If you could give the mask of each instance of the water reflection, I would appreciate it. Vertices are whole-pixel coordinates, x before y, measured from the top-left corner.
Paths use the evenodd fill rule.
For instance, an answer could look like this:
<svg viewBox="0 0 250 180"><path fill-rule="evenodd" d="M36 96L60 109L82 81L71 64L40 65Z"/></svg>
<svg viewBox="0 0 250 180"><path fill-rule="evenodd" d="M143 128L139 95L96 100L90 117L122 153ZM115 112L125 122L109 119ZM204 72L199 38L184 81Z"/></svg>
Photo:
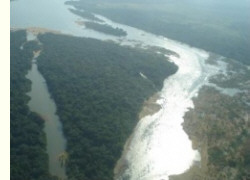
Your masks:
<svg viewBox="0 0 250 180"><path fill-rule="evenodd" d="M31 99L28 104L31 111L35 112L40 115L43 119L45 123L44 129L46 136L47 147L46 149L49 156L49 169L50 173L64 179L66 178L65 169L61 164L59 160L60 154L64 152L66 147L66 141L63 135L62 129L62 125L59 120L59 118L56 114L56 106L54 102L50 97L46 83L45 79L42 76L38 70L36 62L36 58L38 57L40 52L34 53L34 57L32 61L32 68L25 77L32 81L31 91L27 95L31 97ZM36 37L31 34L28 34L27 40L34 40Z"/></svg>

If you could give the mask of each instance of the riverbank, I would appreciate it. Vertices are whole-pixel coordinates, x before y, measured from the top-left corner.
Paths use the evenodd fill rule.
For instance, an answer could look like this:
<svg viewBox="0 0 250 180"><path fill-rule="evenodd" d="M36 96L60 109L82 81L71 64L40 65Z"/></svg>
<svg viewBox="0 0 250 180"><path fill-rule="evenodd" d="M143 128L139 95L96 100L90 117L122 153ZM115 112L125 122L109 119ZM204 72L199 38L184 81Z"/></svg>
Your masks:
<svg viewBox="0 0 250 180"><path fill-rule="evenodd" d="M172 176L170 180L191 180L195 179L200 180L207 179L216 180L225 179L230 180L249 179L250 175L250 158L250 119L250 108L249 104L250 100L250 90L249 79L246 81L244 80L250 76L250 72L245 66L228 59L224 61L229 63L226 68L223 77L221 73L210 79L214 82L216 78L216 85L222 88L240 88L242 91L232 96L221 92L212 87L203 87L199 92L198 97L194 98L194 102L195 108L190 110L186 113L183 125L184 130L192 141L194 149L198 149L201 155L201 162L195 165L188 171L180 175ZM241 72L242 73L232 73L233 69ZM235 76L227 76L231 74Z"/></svg>
<svg viewBox="0 0 250 180"><path fill-rule="evenodd" d="M62 125L59 118L56 114L56 105L49 92L47 86L46 81L43 77L38 70L37 64L36 62L40 55L41 50L33 51L33 55L32 64L31 68L26 76L31 82L31 91L26 94L30 97L30 101L28 103L29 109L33 112L37 113L44 121L44 131L46 135L46 150L48 154L49 160L49 172L53 175L65 180L67 177L65 171L65 167L61 165L59 159L59 155L65 151L66 147L66 140L64 137L62 129ZM32 33L33 39L37 41L37 34L48 32L46 30L38 28L33 29L29 29L27 33Z"/></svg>
<svg viewBox="0 0 250 180"><path fill-rule="evenodd" d="M31 82L25 77L32 65L31 61L34 54L33 53L36 49L31 42L27 42L26 38L27 34L24 30L19 31L10 31L10 48L11 52L10 57L10 179L39 179L54 180L57 178L50 176L48 164L48 154L46 151L46 136L44 130L44 121L38 114L33 112L29 109L27 104L30 99L27 94L31 89Z"/></svg>
<svg viewBox="0 0 250 180"><path fill-rule="evenodd" d="M151 97L143 103L143 105L142 109L139 114L139 119L141 119L146 116L151 115L152 115L157 112L161 109L161 106L157 103L157 99L158 100L160 99L160 95L158 91L157 93L156 93Z"/></svg>
<svg viewBox="0 0 250 180"><path fill-rule="evenodd" d="M27 32L31 33L35 36L37 36L39 34L51 33L58 34L63 34L59 31L53 30L45 28L35 27L30 27L26 29L27 31Z"/></svg>
<svg viewBox="0 0 250 180"><path fill-rule="evenodd" d="M126 155L131 147L131 143L132 139L134 136L135 130L134 130L127 140L123 148L123 151L120 158L117 162L114 169L114 179L116 179L120 177L128 167L128 163L125 158ZM152 115L157 112L161 109L161 106L156 101L160 99L160 95L159 92L157 92L143 103L142 109L139 114L139 120L140 120L146 116L148 116Z"/></svg>
<svg viewBox="0 0 250 180"><path fill-rule="evenodd" d="M199 89L204 83L205 85L209 76L219 71L216 67L205 64L205 61L208 56L202 52L198 55L192 52L196 50L190 48L188 53L180 46L174 51L180 55L178 57L170 56L170 61L177 63L179 68L177 73L164 80L164 86L161 91L156 94L145 102L140 114L141 118L129 139L124 147L123 153L116 165L114 172L115 176L114 179L121 179L125 178L132 179L145 179L149 180L156 179L168 179L170 175L184 172L186 170L199 159L199 154L193 149L190 141L182 128L183 117L188 108L193 106L190 98L196 95ZM154 104L158 105L157 109L155 108ZM175 163L177 158L179 161ZM173 139L170 137L176 137Z"/></svg>

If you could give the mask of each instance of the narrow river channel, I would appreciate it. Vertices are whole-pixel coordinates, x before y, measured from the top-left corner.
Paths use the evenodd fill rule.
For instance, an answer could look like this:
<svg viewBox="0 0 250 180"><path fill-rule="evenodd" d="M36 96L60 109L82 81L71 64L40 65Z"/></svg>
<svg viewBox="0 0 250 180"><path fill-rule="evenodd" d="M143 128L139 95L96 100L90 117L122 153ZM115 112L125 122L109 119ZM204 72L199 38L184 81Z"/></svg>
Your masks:
<svg viewBox="0 0 250 180"><path fill-rule="evenodd" d="M61 164L58 158L60 154L64 153L66 146L66 141L63 135L61 121L60 123L59 118L56 114L56 107L55 102L51 98L45 80L38 70L36 62L36 58L40 55L38 51L34 56L32 62L32 67L26 76L27 79L31 80L32 84L31 91L27 95L31 97L31 99L28 104L31 111L35 112L41 116L45 122L44 130L46 134L47 146L47 152L49 156L49 170L52 175L55 175L63 179L66 179L65 168ZM33 35L29 35L30 38Z"/></svg>

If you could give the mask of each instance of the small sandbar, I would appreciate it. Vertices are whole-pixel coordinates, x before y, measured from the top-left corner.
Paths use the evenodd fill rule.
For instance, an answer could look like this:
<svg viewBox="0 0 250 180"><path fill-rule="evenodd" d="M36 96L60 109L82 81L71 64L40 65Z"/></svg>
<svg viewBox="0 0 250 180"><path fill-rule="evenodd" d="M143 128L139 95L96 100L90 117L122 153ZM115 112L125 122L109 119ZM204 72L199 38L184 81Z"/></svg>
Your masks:
<svg viewBox="0 0 250 180"><path fill-rule="evenodd" d="M156 93L147 100L144 102L143 107L140 113L139 112L139 117L140 121L143 117L150 115L152 115L157 112L161 109L161 107L158 103L157 105L157 100L160 99L160 94L158 93L160 92ZM118 160L114 169L114 179L117 179L120 175L124 173L124 172L128 167L128 163L125 158L125 154L126 155L128 151L131 146L131 141L134 136L134 131L127 140L124 146L121 158Z"/></svg>
<svg viewBox="0 0 250 180"><path fill-rule="evenodd" d="M35 27L31 27L26 29L27 31L28 32L29 32L35 35L42 34L50 32L51 33L58 34L62 34L60 31L52 30L44 28Z"/></svg>
<svg viewBox="0 0 250 180"><path fill-rule="evenodd" d="M121 157L117 162L114 169L114 179L116 179L124 173L124 172L128 167L128 163L125 157L129 149L131 142L132 139L134 135L134 134L133 132L127 140L124 146L123 151Z"/></svg>
<svg viewBox="0 0 250 180"><path fill-rule="evenodd" d="M39 51L33 51L34 58L36 58L40 55L41 51L42 50L37 50Z"/></svg>
<svg viewBox="0 0 250 180"><path fill-rule="evenodd" d="M139 114L139 119L141 119L146 116L151 115L152 115L157 112L161 109L161 107L157 102L158 99L160 99L160 97L159 93L157 93L155 94L147 100L145 101L142 109L140 113Z"/></svg>

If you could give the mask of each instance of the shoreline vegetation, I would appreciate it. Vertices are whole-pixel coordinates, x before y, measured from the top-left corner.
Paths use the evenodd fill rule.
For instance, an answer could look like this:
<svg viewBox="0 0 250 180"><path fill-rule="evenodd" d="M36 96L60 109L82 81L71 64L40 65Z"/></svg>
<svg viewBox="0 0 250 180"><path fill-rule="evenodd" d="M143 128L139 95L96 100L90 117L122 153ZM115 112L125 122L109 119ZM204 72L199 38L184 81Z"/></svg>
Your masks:
<svg viewBox="0 0 250 180"><path fill-rule="evenodd" d="M157 105L157 100L158 100L160 96L159 97L159 92L156 93L152 96L147 99L143 104L142 109L139 114L139 120L146 116L151 115L152 115L157 112L161 109L161 107L158 103Z"/></svg>
<svg viewBox="0 0 250 180"><path fill-rule="evenodd" d="M43 130L44 126L44 121L40 116L33 112L31 112L27 105L29 98L26 93L30 92L31 86L31 82L25 77L28 71L31 67L31 61L34 55L33 52L37 50L38 46L35 41L26 42L26 31L22 30L10 31L10 52L11 50L10 59L10 166L10 179L13 180L22 179L53 180L57 180L57 178L50 175L48 169L48 155L46 151L46 138Z"/></svg>
<svg viewBox="0 0 250 180"><path fill-rule="evenodd" d="M139 119L138 114L141 110L144 102L163 87L163 81L169 76L177 71L177 66L172 63L167 61L165 56L142 49L123 46L110 42L106 42L88 38L81 38L47 33L38 36L39 41L43 44L43 50L37 60L39 70L46 80L50 92L57 106L57 112L63 125L63 129L67 142L68 161L66 163L66 173L69 179L97 179L108 180L113 179L113 172L116 162L120 158L125 143L132 132ZM143 73L148 79L143 78L139 73Z"/></svg>
<svg viewBox="0 0 250 180"><path fill-rule="evenodd" d="M159 91L152 96L148 98L148 99L144 101L141 111L139 112L139 116L138 120L140 120L144 117L150 115L152 115L159 111L161 108L161 106L155 102L160 99ZM132 132L124 145L122 153L116 164L114 168L114 179L117 179L117 177L120 177L121 173L123 173L126 168L127 168L127 164L124 158L124 157L127 153L129 147L131 147L131 145L130 144L135 132L135 130L132 131L134 132Z"/></svg>
<svg viewBox="0 0 250 180"><path fill-rule="evenodd" d="M156 4L156 0L138 1L122 1L106 0L105 2L101 0L82 0L78 1L67 1L66 4L74 6L78 10L88 10L88 12L98 14L108 18L113 21L140 29L158 35L164 36L189 45L195 47L203 49L207 51L216 53L229 58L235 59L247 65L250 65L250 50L250 34L248 33L250 25L249 22L249 4L246 0L241 2L235 1L230 1L226 2L213 0L207 1L166 1L158 0Z"/></svg>
<svg viewBox="0 0 250 180"><path fill-rule="evenodd" d="M171 176L170 180L219 180L223 179L232 180L242 180L250 178L250 109L250 91L250 81L249 83L250 71L245 66L235 61L228 59L223 60L230 63L226 67L227 74L218 74L211 78L210 81L223 88L238 88L242 91L232 96L221 92L212 87L206 86L199 91L198 97L193 99L195 108L190 110L185 114L184 119L183 128L192 141L194 149L198 149L201 155L201 160L199 164L194 165L186 172L180 175ZM217 63L210 60L210 63ZM240 71L242 73L235 73Z"/></svg>
<svg viewBox="0 0 250 180"><path fill-rule="evenodd" d="M125 36L128 34L123 29L119 28L114 28L111 26L106 24L102 24L103 22L104 21L98 18L93 14L90 12L86 11L82 11L75 9L70 8L69 11L85 19L90 20L85 22L86 21L78 20L77 19L76 23L81 26L83 25L87 28L93 30L110 35L117 36ZM67 5L67 2L66 3Z"/></svg>

